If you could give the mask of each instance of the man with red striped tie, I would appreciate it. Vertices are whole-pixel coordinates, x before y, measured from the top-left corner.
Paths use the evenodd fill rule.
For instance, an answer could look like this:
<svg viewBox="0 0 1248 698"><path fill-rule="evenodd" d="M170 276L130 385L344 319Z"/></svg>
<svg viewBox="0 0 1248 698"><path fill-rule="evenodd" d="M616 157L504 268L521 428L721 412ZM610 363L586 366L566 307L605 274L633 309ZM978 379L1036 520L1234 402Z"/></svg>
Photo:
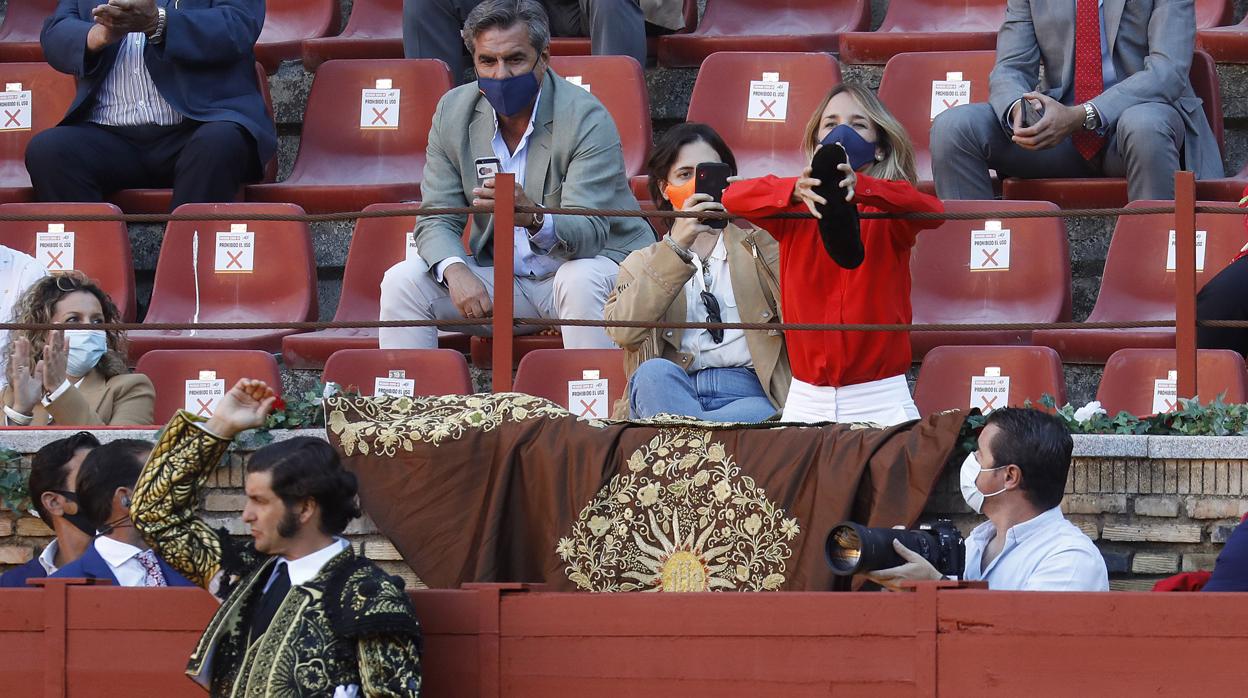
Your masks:
<svg viewBox="0 0 1248 698"><path fill-rule="evenodd" d="M939 115L932 125L931 142L936 193L943 199L992 199L991 168L1002 177L1041 178L1126 177L1129 199L1173 199L1175 170L1193 170L1199 179L1224 176L1217 142L1189 78L1195 39L1194 0L1009 0L997 43L996 65L991 75L989 101L956 107Z"/></svg>

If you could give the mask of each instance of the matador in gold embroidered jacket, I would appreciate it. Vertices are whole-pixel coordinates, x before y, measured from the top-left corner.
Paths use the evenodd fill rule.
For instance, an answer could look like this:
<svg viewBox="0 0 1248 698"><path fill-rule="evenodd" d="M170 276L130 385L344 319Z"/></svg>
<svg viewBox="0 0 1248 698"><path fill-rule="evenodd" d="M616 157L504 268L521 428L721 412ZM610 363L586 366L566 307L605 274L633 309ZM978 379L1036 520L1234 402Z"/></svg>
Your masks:
<svg viewBox="0 0 1248 698"><path fill-rule="evenodd" d="M210 622L188 662L187 674L214 696L243 697L419 696L421 682L419 652L420 628L401 580L386 574L373 563L356 555L350 546L329 561L314 578L291 589L265 632L248 645L247 626L276 560L230 538L225 530L215 530L195 515L201 490L231 444L199 427L189 413L178 412L161 435L141 475L133 496L132 515L136 526L159 555L186 576L222 599L222 605Z"/></svg>

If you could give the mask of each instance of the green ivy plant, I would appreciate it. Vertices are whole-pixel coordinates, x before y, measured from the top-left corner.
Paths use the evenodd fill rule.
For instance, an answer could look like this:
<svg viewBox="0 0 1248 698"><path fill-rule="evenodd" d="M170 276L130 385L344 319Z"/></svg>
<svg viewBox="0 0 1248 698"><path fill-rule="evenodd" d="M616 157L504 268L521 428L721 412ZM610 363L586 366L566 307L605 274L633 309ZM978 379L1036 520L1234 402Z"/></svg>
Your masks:
<svg viewBox="0 0 1248 698"><path fill-rule="evenodd" d="M21 453L0 445L0 505L11 511L20 512L28 510L31 506L27 485L29 474L29 468L23 466Z"/></svg>
<svg viewBox="0 0 1248 698"><path fill-rule="evenodd" d="M302 392L284 395L278 402L263 426L244 434L239 443L241 447L250 451L273 442L272 429L302 429L323 428L325 424L324 398L326 385L318 381L314 386ZM359 394L357 389L352 388L347 390L338 390L336 394L350 396Z"/></svg>

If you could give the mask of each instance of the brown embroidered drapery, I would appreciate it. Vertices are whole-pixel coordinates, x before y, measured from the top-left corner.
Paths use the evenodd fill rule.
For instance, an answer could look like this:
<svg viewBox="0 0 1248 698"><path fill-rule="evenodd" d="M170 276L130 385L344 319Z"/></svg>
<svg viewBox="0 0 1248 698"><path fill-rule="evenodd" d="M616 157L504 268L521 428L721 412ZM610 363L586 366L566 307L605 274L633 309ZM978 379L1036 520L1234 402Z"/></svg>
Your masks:
<svg viewBox="0 0 1248 698"><path fill-rule="evenodd" d="M579 420L551 402L522 394L488 395L404 398L335 397L327 400L328 434L359 478L363 506L420 577L432 587L453 588L465 582L545 582L553 590L630 591L776 590L826 590L834 587L822 548L831 526L848 519L876 526L913 525L936 479L957 446L965 413L951 412L889 429L833 424L819 426L727 425L680 420L629 423Z"/></svg>

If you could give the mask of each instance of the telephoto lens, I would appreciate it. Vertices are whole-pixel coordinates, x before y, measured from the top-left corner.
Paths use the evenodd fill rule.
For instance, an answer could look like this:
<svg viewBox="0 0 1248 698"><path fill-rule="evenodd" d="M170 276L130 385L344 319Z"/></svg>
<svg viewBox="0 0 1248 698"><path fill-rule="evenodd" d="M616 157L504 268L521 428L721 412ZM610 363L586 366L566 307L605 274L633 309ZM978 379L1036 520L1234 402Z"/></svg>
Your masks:
<svg viewBox="0 0 1248 698"><path fill-rule="evenodd" d="M951 521L943 520L916 530L866 527L852 522L845 522L834 527L829 534L825 546L827 560L834 574L845 576L866 573L899 566L905 563L893 546L893 540L900 540L903 545L923 557L944 575L961 577L964 565L964 545L962 537Z"/></svg>

